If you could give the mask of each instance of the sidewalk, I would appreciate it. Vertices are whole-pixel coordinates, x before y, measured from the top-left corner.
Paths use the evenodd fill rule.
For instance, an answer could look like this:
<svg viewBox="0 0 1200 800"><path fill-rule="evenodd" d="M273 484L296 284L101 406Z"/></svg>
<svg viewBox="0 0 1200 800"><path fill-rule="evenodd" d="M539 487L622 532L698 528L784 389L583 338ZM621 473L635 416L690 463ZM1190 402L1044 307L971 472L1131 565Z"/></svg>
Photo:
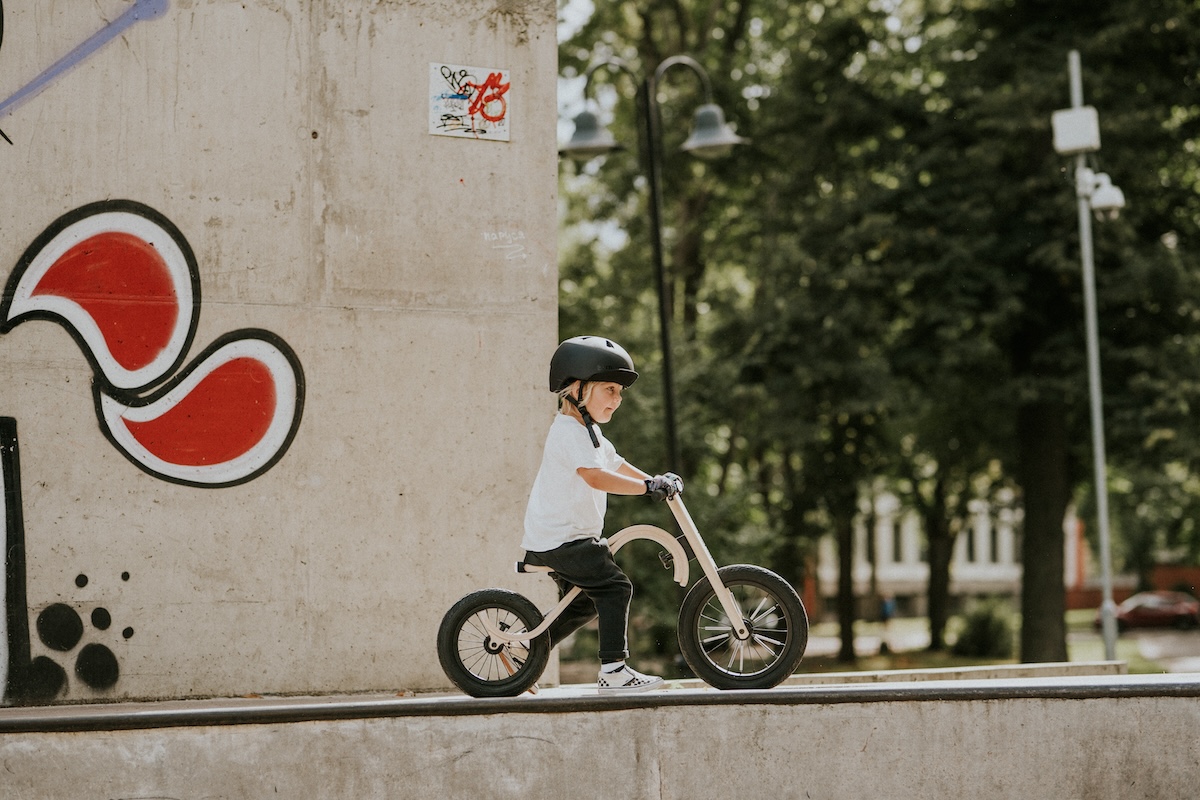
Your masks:
<svg viewBox="0 0 1200 800"><path fill-rule="evenodd" d="M855 636L854 644L856 655L873 655L879 653L881 644L886 639L890 652L901 652L923 650L929 647L930 639L927 627L919 627L910 624L894 626L885 636L882 630L863 633ZM842 642L839 635L810 635L805 657L818 656L837 656ZM874 624L875 629L881 627Z"/></svg>

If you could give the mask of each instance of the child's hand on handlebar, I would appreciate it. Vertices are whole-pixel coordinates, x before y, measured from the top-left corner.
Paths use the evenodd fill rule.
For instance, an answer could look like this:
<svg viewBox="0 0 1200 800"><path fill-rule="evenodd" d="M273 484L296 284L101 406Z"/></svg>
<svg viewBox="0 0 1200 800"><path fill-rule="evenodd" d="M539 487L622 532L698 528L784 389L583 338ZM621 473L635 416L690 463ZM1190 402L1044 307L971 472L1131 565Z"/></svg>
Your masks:
<svg viewBox="0 0 1200 800"><path fill-rule="evenodd" d="M662 475L656 475L644 481L647 488L646 494L655 500L660 501L670 499L683 492L683 483L681 477L669 472Z"/></svg>

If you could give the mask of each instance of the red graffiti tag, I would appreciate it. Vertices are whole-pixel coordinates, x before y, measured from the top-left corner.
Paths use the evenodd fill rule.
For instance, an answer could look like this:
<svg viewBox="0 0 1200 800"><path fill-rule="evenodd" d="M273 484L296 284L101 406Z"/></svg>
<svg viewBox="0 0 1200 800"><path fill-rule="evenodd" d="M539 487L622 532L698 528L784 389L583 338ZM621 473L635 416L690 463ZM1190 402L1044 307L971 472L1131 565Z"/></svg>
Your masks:
<svg viewBox="0 0 1200 800"><path fill-rule="evenodd" d="M511 83L501 83L501 73L491 72L482 85L467 81L466 85L477 90L468 109L470 115L478 114L490 122L498 122L504 119L506 112L506 100L504 96L509 90ZM500 104L498 112L490 109L496 104Z"/></svg>

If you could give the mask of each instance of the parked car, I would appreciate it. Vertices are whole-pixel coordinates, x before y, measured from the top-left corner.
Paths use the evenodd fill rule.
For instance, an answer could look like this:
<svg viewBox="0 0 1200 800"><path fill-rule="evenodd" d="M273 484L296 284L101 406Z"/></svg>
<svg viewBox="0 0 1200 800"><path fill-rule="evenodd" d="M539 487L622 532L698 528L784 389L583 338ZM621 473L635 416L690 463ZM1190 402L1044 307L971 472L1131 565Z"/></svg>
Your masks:
<svg viewBox="0 0 1200 800"><path fill-rule="evenodd" d="M1115 615L1119 631L1133 628L1172 627L1183 629L1190 629L1200 626L1200 601L1186 593L1171 591L1148 591L1135 594L1118 605ZM1096 629L1101 626L1100 612L1098 610L1094 622Z"/></svg>

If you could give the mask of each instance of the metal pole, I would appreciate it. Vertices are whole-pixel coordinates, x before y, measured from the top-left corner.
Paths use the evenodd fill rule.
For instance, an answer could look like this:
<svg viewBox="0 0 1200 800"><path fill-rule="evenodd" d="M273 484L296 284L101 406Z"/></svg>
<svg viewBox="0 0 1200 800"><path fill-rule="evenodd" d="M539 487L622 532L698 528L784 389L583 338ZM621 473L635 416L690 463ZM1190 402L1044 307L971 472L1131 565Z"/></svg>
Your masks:
<svg viewBox="0 0 1200 800"><path fill-rule="evenodd" d="M1076 186L1085 308L1087 356L1093 445L1094 479L1096 486L1097 512L1102 581L1101 618L1106 660L1115 660L1117 634L1112 583L1105 445L1101 391L1096 293L1090 199L1093 186L1084 186L1083 177L1087 168L1084 154L1077 154L1076 159ZM1068 59L1072 106L1077 108L1082 106L1082 86L1079 51L1071 50Z"/></svg>
<svg viewBox="0 0 1200 800"><path fill-rule="evenodd" d="M670 471L678 473L681 468L676 423L671 334L672 300L664 264L662 236L662 215L661 136L655 77L647 74L642 83L642 109L645 126L647 170L650 198L651 241L658 295L663 388L664 424L666 436L667 464Z"/></svg>

